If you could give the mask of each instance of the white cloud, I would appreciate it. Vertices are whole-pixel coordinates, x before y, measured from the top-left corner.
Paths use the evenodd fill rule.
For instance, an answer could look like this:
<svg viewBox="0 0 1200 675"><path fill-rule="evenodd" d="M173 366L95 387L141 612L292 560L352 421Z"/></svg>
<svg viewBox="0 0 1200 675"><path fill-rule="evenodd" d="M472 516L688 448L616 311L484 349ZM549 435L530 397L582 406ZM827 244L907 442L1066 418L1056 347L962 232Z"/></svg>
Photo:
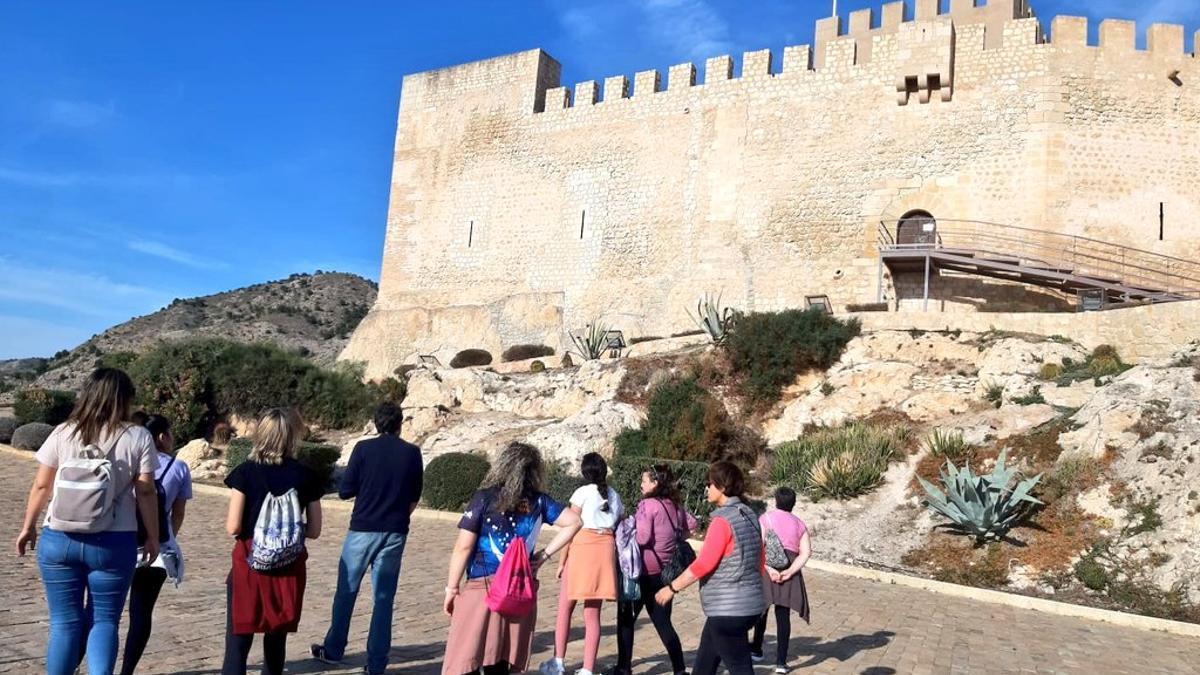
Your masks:
<svg viewBox="0 0 1200 675"><path fill-rule="evenodd" d="M732 47L729 26L716 9L704 0L641 0L641 8L647 19L647 28L653 38L672 53L694 60L701 60L708 57L728 53Z"/></svg>
<svg viewBox="0 0 1200 675"><path fill-rule="evenodd" d="M44 114L47 121L55 125L79 129L95 127L116 116L116 106L113 100L103 103L80 100L56 99L47 102Z"/></svg>
<svg viewBox="0 0 1200 675"><path fill-rule="evenodd" d="M164 290L117 282L101 275L21 264L8 257L0 257L0 299L92 317L102 317L114 323L161 308L174 297Z"/></svg>
<svg viewBox="0 0 1200 675"><path fill-rule="evenodd" d="M609 35L617 35L634 31L647 50L663 58L698 61L713 56L728 53L732 47L729 24L707 0L594 0L590 2L560 3L559 21L571 41L587 49L581 50L584 58L595 52L597 41Z"/></svg>
<svg viewBox="0 0 1200 675"><path fill-rule="evenodd" d="M127 244L131 250L197 269L205 270L226 269L230 266L223 261L198 257L159 242L149 241L134 241Z"/></svg>

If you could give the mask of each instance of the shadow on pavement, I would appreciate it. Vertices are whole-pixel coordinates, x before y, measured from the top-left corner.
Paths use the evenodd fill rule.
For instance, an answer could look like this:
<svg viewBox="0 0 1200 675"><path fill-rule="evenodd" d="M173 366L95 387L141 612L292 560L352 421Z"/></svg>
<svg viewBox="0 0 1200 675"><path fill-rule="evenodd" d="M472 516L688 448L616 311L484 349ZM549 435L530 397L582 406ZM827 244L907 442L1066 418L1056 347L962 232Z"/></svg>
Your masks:
<svg viewBox="0 0 1200 675"><path fill-rule="evenodd" d="M888 644L895 635L894 632L881 630L871 634L860 634L845 636L829 642L817 642L815 638L800 637L793 642L799 647L795 651L810 658L799 664L797 668L805 668L821 664L832 659L844 662L861 652L882 648ZM885 668L872 668L863 671L864 675L882 675L896 671Z"/></svg>

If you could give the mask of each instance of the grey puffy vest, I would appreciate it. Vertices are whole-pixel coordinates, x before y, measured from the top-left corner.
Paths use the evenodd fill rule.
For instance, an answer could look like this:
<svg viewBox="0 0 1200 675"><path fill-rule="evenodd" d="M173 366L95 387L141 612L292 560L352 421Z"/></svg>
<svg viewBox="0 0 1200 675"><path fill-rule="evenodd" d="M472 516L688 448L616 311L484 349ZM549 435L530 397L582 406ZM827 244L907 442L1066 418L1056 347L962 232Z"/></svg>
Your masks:
<svg viewBox="0 0 1200 675"><path fill-rule="evenodd" d="M729 498L725 506L715 510L712 516L722 518L728 522L733 533L734 549L731 555L723 558L715 571L701 582L701 601L705 616L728 616L743 617L762 614L766 610L761 569L762 544L760 528L755 513L738 498Z"/></svg>

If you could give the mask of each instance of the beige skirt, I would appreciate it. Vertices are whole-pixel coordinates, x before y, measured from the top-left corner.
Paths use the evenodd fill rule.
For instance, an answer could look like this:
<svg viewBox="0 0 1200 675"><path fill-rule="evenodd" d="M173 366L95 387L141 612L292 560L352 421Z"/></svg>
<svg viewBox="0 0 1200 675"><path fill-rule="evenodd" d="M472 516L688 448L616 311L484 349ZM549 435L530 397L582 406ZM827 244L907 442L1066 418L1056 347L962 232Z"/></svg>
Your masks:
<svg viewBox="0 0 1200 675"><path fill-rule="evenodd" d="M443 675L463 675L500 662L508 662L513 672L522 672L528 668L537 616L537 607L526 616L513 621L491 611L486 604L487 591L491 578L469 580L455 602L442 670Z"/></svg>
<svg viewBox="0 0 1200 675"><path fill-rule="evenodd" d="M568 550L565 572L567 597L574 601L603 600L615 601L617 597L617 567L615 537L611 531L581 530L574 538Z"/></svg>

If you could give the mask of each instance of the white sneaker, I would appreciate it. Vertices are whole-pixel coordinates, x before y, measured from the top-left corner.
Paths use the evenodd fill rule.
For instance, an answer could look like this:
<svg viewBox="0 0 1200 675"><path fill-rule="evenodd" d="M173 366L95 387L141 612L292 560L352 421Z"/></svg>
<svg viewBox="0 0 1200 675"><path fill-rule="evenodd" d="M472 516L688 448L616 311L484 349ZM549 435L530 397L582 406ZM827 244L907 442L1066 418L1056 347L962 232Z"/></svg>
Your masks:
<svg viewBox="0 0 1200 675"><path fill-rule="evenodd" d="M774 668L774 673L781 675L786 675L789 671L787 667L781 665Z"/></svg>
<svg viewBox="0 0 1200 675"><path fill-rule="evenodd" d="M564 675L564 667L555 659L553 658L540 665L539 672L543 675Z"/></svg>
<svg viewBox="0 0 1200 675"><path fill-rule="evenodd" d="M586 669L582 669L582 668L575 671L575 675L593 675L592 671Z"/></svg>

